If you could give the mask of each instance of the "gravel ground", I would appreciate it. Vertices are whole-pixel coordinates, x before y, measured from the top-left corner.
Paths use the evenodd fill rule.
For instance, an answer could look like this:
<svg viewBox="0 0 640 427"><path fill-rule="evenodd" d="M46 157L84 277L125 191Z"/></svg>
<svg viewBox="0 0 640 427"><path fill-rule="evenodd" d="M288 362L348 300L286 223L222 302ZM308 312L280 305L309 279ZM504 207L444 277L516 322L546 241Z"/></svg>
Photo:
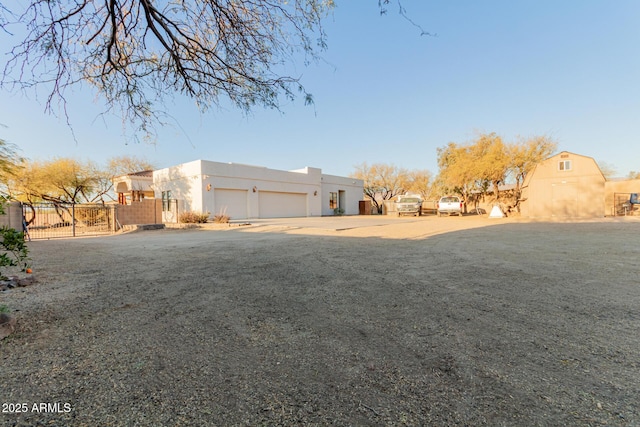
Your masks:
<svg viewBox="0 0 640 427"><path fill-rule="evenodd" d="M368 425L610 425L640 425L640 244L635 240L640 222L632 218L573 223L553 223L479 217L421 218L392 220L323 218L193 230L146 231L106 237L31 242L36 285L0 293L0 304L8 306L17 320L17 332L0 342L2 393L1 425L15 426Z"/></svg>

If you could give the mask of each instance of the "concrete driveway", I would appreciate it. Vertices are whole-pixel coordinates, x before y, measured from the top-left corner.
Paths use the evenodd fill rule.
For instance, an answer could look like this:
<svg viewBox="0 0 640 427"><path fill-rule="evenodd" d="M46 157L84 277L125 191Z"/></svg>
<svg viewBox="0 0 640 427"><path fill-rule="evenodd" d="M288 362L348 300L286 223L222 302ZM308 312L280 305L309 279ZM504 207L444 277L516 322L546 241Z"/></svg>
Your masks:
<svg viewBox="0 0 640 427"><path fill-rule="evenodd" d="M337 216L315 217L287 218L257 219L232 221L232 223L249 223L255 226L278 226L294 228L305 228L329 230L337 231L368 227L373 227L397 224L421 223L437 217L400 217L376 215L366 216Z"/></svg>

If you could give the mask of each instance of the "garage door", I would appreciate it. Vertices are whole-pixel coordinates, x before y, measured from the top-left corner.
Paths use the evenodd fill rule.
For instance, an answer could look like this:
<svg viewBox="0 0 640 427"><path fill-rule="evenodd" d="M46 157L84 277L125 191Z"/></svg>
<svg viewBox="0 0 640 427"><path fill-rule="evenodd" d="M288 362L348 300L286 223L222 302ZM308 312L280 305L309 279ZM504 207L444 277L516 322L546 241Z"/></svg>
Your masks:
<svg viewBox="0 0 640 427"><path fill-rule="evenodd" d="M267 192L266 192L262 190L259 194L259 214L260 218L300 217L307 217L307 195L304 193Z"/></svg>
<svg viewBox="0 0 640 427"><path fill-rule="evenodd" d="M215 188L214 193L215 212L211 214L218 214L224 211L232 219L246 219L248 215L247 203L248 197L248 190L225 189Z"/></svg>
<svg viewBox="0 0 640 427"><path fill-rule="evenodd" d="M573 218L578 216L578 192L575 183L571 182L564 182L560 183L556 183L552 184L552 216L557 217Z"/></svg>

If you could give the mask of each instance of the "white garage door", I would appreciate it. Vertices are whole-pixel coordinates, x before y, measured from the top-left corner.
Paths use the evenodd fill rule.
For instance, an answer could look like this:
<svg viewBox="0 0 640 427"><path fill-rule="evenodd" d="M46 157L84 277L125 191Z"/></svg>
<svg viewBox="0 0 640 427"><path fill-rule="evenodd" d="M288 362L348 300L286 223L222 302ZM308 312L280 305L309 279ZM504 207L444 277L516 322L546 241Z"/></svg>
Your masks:
<svg viewBox="0 0 640 427"><path fill-rule="evenodd" d="M232 219L246 219L248 215L247 203L248 197L248 190L225 189L215 188L214 193L215 212L212 212L212 215L218 214L224 211Z"/></svg>
<svg viewBox="0 0 640 427"><path fill-rule="evenodd" d="M259 194L259 214L260 218L300 217L307 217L307 195L303 193L267 192L262 190Z"/></svg>

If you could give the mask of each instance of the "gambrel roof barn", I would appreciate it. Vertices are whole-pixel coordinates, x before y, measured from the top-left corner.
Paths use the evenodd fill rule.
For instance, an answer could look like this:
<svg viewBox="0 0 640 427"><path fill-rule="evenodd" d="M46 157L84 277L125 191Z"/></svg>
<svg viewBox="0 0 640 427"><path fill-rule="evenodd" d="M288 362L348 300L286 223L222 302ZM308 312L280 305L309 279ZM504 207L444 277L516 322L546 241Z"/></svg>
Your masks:
<svg viewBox="0 0 640 427"><path fill-rule="evenodd" d="M534 170L528 174L523 184L521 212L523 216L534 218L574 218L601 217L605 216L605 178L594 158L563 151L545 160L536 166Z"/></svg>

